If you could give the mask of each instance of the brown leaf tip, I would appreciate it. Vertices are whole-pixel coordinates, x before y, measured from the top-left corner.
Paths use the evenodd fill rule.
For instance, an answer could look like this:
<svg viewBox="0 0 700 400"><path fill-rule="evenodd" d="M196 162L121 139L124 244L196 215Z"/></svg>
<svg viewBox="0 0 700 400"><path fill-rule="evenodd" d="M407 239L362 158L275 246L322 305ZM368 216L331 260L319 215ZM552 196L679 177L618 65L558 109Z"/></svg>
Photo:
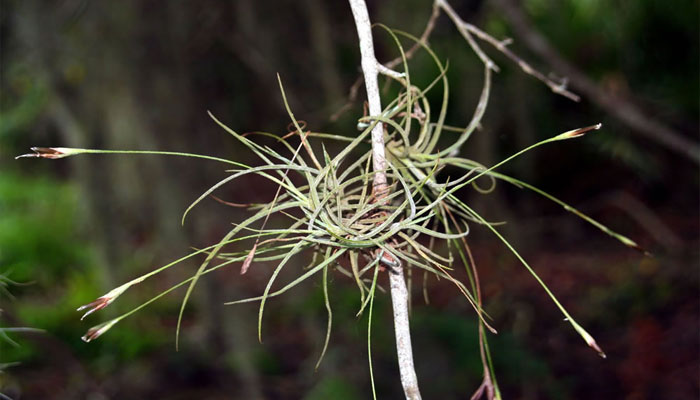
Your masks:
<svg viewBox="0 0 700 400"><path fill-rule="evenodd" d="M630 245L632 248L642 253L644 256L649 257L654 257L653 254L648 251L635 243L634 245Z"/></svg>
<svg viewBox="0 0 700 400"><path fill-rule="evenodd" d="M86 334L81 337L81 341L82 340L87 343L95 339L101 335L100 329L96 327L93 327L88 330Z"/></svg>
<svg viewBox="0 0 700 400"><path fill-rule="evenodd" d="M88 343L98 338L113 326L119 320L112 320L107 322L93 327L88 330L86 334L81 337L84 342Z"/></svg>
<svg viewBox="0 0 700 400"><path fill-rule="evenodd" d="M240 274L243 275L247 272L253 260L256 250L258 244L256 243L250 251L246 257L241 267L241 269Z"/></svg>
<svg viewBox="0 0 700 400"><path fill-rule="evenodd" d="M114 299L114 298L106 296L102 296L94 301L77 308L77 311L81 311L86 309L90 309L81 317L81 321L82 320L92 313L102 309L109 305Z"/></svg>
<svg viewBox="0 0 700 400"><path fill-rule="evenodd" d="M36 158L57 159L65 157L74 154L74 149L63 148L57 147L31 147L31 150L35 153L30 153L17 156L15 159L24 158L30 158L34 157Z"/></svg>
<svg viewBox="0 0 700 400"><path fill-rule="evenodd" d="M565 133L561 135L562 139L574 138L582 136L589 131L598 130L602 127L602 123L598 123L598 124L565 132Z"/></svg>
<svg viewBox="0 0 700 400"><path fill-rule="evenodd" d="M588 345L596 351L601 358L607 358L607 356L597 343L593 340L589 341L588 340Z"/></svg>

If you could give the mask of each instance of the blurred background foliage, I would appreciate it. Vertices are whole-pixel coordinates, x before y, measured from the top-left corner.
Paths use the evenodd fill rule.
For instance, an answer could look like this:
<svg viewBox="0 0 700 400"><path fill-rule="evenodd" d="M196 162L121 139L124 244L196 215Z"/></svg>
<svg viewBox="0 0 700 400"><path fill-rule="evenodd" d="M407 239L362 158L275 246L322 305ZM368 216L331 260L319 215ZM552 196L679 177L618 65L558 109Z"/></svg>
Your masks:
<svg viewBox="0 0 700 400"><path fill-rule="evenodd" d="M325 335L325 313L320 283L311 283L269 303L264 324L264 344L256 343L255 305L224 307L221 302L261 294L271 266L260 263L242 278L235 267L203 280L187 312L180 352L174 352L174 329L180 297L171 295L125 321L91 344L79 340L88 327L137 305L192 273L198 264L191 261L133 289L108 308L82 322L73 310L132 278L218 239L244 213L210 200L196 209L184 227L179 224L181 213L196 196L225 175L218 165L186 159L145 156L83 156L57 161L12 159L32 146L188 151L255 163L255 159L205 116L208 109L239 132L261 130L284 134L288 122L274 78L280 72L295 113L315 130L354 135L360 103L333 121L359 71L355 29L346 2L282 1L119 2L6 0L0 4L0 274L13 282L0 295L0 327L33 326L44 333L9 333L19 346L0 339L0 363L20 362L0 372L0 391L14 398L77 399L135 398L358 399L370 396L364 321L353 318L359 304L351 281L339 276L333 277L331 298L336 316L329 351L318 373L313 368ZM600 361L568 327L534 281L486 230L475 228L469 237L484 286L485 306L501 334L492 338L496 369L505 398L537 399L550 398L698 399L698 292L699 186L698 163L611 116L615 111L585 97L578 104L558 96L486 46L500 66L483 126L462 152L487 165L527 145L572 128L603 122L604 129L583 139L544 147L515 161L503 170L544 189L636 240L655 255L652 259L627 249L552 204L505 184L487 196L468 191L462 194L490 219L509 221L502 230L606 350L609 359ZM504 7L516 7L562 57L595 82L598 89L636 108L697 146L699 113L699 7L696 1L635 0L493 1L453 1L460 15L498 37L514 37L512 49L546 73L557 71L520 39ZM425 398L465 399L480 382L476 324L470 307L448 283L430 281L430 305L423 304L419 285L414 284L413 329L418 374ZM466 124L481 89L481 64L444 15L430 39L436 53L450 62L450 125ZM387 296L377 300L373 353L379 398L401 398ZM420 35L430 14L430 1L407 0L399 2L368 1L373 21ZM275 188L248 179L218 192L223 199L237 202L270 201ZM411 63L413 80L427 82L437 74L427 57L417 56ZM381 61L396 56L391 40L378 32L377 51Z"/></svg>

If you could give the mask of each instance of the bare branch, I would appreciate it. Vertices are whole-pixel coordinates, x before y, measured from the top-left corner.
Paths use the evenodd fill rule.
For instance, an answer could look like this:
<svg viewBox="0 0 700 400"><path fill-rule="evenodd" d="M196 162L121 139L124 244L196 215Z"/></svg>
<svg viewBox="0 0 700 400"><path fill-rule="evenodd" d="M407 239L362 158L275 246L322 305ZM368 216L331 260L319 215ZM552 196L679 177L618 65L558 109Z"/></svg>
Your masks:
<svg viewBox="0 0 700 400"><path fill-rule="evenodd" d="M349 0L358 33L361 56L361 63L368 99L370 116L379 116L382 112L381 101L378 86L378 63L375 56L370 22L368 12L364 0ZM384 172L386 169L386 164L384 144L384 131L383 124L379 121L372 130L372 147L374 175L373 189L376 197L378 199L386 195L387 185L386 176Z"/></svg>
<svg viewBox="0 0 700 400"><path fill-rule="evenodd" d="M431 16L430 16L425 29L418 43L414 43L410 49L404 53L407 60L412 58L416 51L421 48L421 44L427 44L428 39L434 28L436 21L440 14L440 10L436 3L434 3ZM343 113L349 109L356 100L358 90L363 81L362 75L356 79L356 80L351 87L348 96L347 102L337 111L330 117L330 121L336 121ZM401 63L402 59L400 56L384 64L387 69L392 69ZM380 65L380 73L383 73Z"/></svg>
<svg viewBox="0 0 700 400"><path fill-rule="evenodd" d="M517 55L510 50L507 46L512 43L512 39L499 40L488 34L477 27L461 19L458 15L445 0L436 0L436 2L447 14L485 65L495 71L499 71L494 62L487 56L474 40L472 34L482 40L490 44L518 65L525 73L534 77L548 86L553 92L578 102L580 97L566 89L567 80L563 78L560 82L556 82L535 69Z"/></svg>
<svg viewBox="0 0 700 400"><path fill-rule="evenodd" d="M408 313L408 295L404 279L403 268L399 266L394 269L394 273L389 273L392 301L398 361L402 385L407 399L416 400L421 398L414 367ZM378 69L378 63L374 52L370 21L366 5L364 0L349 0L359 37L361 57L361 62L368 98L370 116L379 116L382 111L377 79ZM389 191L385 172L386 166L383 124L377 123L372 132L372 147L374 175L373 190L376 200L381 202Z"/></svg>
<svg viewBox="0 0 700 400"><path fill-rule="evenodd" d="M603 89L578 69L563 58L539 32L533 28L523 11L510 0L494 0L495 4L509 21L514 30L532 52L543 58L558 71L568 77L572 86L588 97L596 104L617 119L635 131L674 152L682 155L695 162L700 164L700 145L694 140L689 139L663 123L648 116L630 101L612 94Z"/></svg>
<svg viewBox="0 0 700 400"><path fill-rule="evenodd" d="M440 9L436 1L432 8L432 12L426 25L426 27L423 33L420 37L418 42L413 44L410 49L405 52L405 56L407 60L412 58L412 57L417 50L421 48L421 45L428 45L428 40L435 26L435 24L440 14ZM394 68L402 62L402 57L398 57L385 64L387 68Z"/></svg>
<svg viewBox="0 0 700 400"><path fill-rule="evenodd" d="M448 16L453 22L457 28L473 50L485 65L488 68L494 71L498 72L499 70L498 66L485 54L471 34L469 29L467 29L468 24L463 20L459 16L449 4L446 0L435 0L435 2Z"/></svg>
<svg viewBox="0 0 700 400"><path fill-rule="evenodd" d="M393 269L393 272L389 272L390 285L393 311L397 353L402 384L406 398L409 400L420 400L421 396L414 367L408 311L408 293L404 277L403 268L400 266Z"/></svg>

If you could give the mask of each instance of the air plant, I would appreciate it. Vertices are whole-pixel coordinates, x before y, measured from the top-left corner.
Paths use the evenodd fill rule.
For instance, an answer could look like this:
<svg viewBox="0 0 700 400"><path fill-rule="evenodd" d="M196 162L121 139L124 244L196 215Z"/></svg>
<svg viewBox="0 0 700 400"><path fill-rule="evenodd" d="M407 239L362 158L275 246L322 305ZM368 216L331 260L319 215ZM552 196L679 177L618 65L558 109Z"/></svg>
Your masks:
<svg viewBox="0 0 700 400"><path fill-rule="evenodd" d="M582 137L585 133L602 128L600 124L571 130L534 144L489 167L458 155L460 149L477 129L488 105L493 66L485 63L483 88L471 121L463 129L445 124L449 88L446 65L423 41L409 34L379 25L393 40L401 54L402 72L386 74L402 88L378 116L364 116L358 120L359 135L353 137L312 131L296 118L288 104L282 81L278 78L282 98L291 121L291 129L282 136L258 131L255 135L276 139L287 151L281 152L256 142L251 135L241 135L210 114L213 121L259 158L262 165L252 166L221 158L181 152L102 150L63 148L32 148L34 153L18 156L54 159L83 154L154 154L183 156L211 160L229 165L227 176L204 192L184 212L183 223L189 211L217 190L245 175L255 175L274 183L279 188L271 202L246 206L251 216L239 222L215 244L198 250L126 283L77 310L88 310L82 318L107 306L131 287L177 264L199 255L205 258L193 275L122 315L91 328L83 338L87 342L95 340L120 321L176 289L186 287L176 327L176 347L186 305L200 277L222 268L240 264L243 275L257 262L276 262L262 295L225 303L230 305L258 301L258 338L262 341L262 325L265 307L269 299L283 294L306 280L317 277L321 279L328 319L327 332L318 363L327 350L332 326L332 313L328 277L331 272L342 274L355 282L358 294L358 317L368 312L368 349L370 353L372 313L379 274L393 274L396 268L405 268L411 273L421 273L450 281L473 308L479 321L480 347L485 379L475 395L486 393L490 399L500 397L485 329L495 333L483 308L477 273L466 238L472 225L483 225L501 240L543 288L577 333L601 356L606 356L591 335L579 325L532 268L499 232L496 224L489 222L457 195L457 191L485 177L494 181L503 181L544 196L630 247L640 248L632 240L613 231L553 196L529 184L499 172L498 168L524 153L544 144ZM367 151L370 133L380 122L385 128L388 191L377 191L372 185L371 152ZM438 72L434 80L423 88L412 83L402 40L409 40L422 48L433 60ZM273 285L284 268L299 271L294 279L278 288ZM428 102L427 93L442 88L442 101L436 115ZM266 223L272 214L281 216L288 222L285 228L268 228ZM442 151L436 146L446 131L458 138ZM463 283L454 276L454 269L461 261L469 280ZM307 266L298 266L292 259L311 252L313 261ZM329 141L345 144L337 154L329 154L324 144ZM464 172L457 176L445 176L441 172L447 166L459 168ZM231 247L246 244L248 249L240 252ZM297 175L304 184L294 183L290 175ZM373 392L374 388L370 355L370 370Z"/></svg>

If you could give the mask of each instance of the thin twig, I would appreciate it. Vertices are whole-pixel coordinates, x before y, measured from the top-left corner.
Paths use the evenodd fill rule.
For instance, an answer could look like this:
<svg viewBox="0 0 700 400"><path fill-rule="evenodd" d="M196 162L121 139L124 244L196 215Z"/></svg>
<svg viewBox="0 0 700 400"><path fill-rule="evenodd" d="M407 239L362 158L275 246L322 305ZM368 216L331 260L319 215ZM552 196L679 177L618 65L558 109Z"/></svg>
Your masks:
<svg viewBox="0 0 700 400"><path fill-rule="evenodd" d="M423 46L428 44L428 40L435 26L437 20L440 14L440 9L436 1L432 8L432 12L426 25L426 27L423 33L420 37L418 42L414 43L409 50L406 51L404 55L407 60L411 59L415 52ZM402 58L400 56L384 64L388 68L394 68L402 62Z"/></svg>
<svg viewBox="0 0 700 400"><path fill-rule="evenodd" d="M401 73L383 65L384 64L378 63L377 64L378 72L384 75L391 77L395 79L400 79L405 77L405 73Z"/></svg>
<svg viewBox="0 0 700 400"><path fill-rule="evenodd" d="M499 41L477 27L471 24L466 24L467 29L481 39L489 43L519 66L523 72L532 76L544 83L555 93L568 98L573 101L579 102L581 97L567 90L568 79L563 78L558 83L547 77L542 73L535 69L508 48L507 46L512 43L512 39L508 38Z"/></svg>
<svg viewBox="0 0 700 400"><path fill-rule="evenodd" d="M612 94L602 88L577 68L564 59L552 46L543 35L533 28L522 9L509 0L495 0L494 2L508 20L514 30L531 51L548 62L556 70L568 77L572 86L585 95L593 102L617 119L638 133L676 153L682 155L696 163L700 163L700 146L697 141L686 137L663 123L650 117L629 100Z"/></svg>
<svg viewBox="0 0 700 400"><path fill-rule="evenodd" d="M568 79L560 79L558 82L549 78L537 70L509 49L506 47L512 43L512 39L498 40L477 27L463 20L450 5L446 0L434 0L432 12L425 29L418 42L414 43L410 49L405 53L405 58L409 60L422 45L427 45L441 10L445 12L474 51L487 68L495 72L499 72L499 66L481 49L474 36L490 44L518 65L523 71L544 83L554 92L577 102L581 97L567 89ZM360 75L351 87L347 103L331 116L331 121L335 121L341 115L350 108L356 99L358 90L364 79ZM382 65L390 70L384 70L380 64L380 72L393 76L390 71L403 60L400 56Z"/></svg>
<svg viewBox="0 0 700 400"><path fill-rule="evenodd" d="M414 367L408 313L408 296L402 266L394 269L394 273L389 273L394 319L397 353L402 384L406 398L412 400L416 400L421 398ZM370 116L380 116L382 111L377 79L378 65L374 51L370 20L366 5L364 0L349 0L359 37L361 57L361 62L368 98ZM385 172L386 166L383 124L377 123L372 132L372 148L374 173L373 190L376 201L382 202L388 193L387 180Z"/></svg>
<svg viewBox="0 0 700 400"><path fill-rule="evenodd" d="M417 50L421 48L421 44L427 45L430 36L435 26L436 21L440 14L440 10L436 3L434 2L431 15L427 23L424 31L420 38L419 42L413 44L409 50L405 52L405 59L410 60ZM359 76L353 84L350 89L347 102L337 111L330 117L330 121L335 121L346 111L351 108L357 98L357 95L359 88L363 82L363 77ZM384 64L387 69L392 69L401 63L403 58L398 57Z"/></svg>
<svg viewBox="0 0 700 400"><path fill-rule="evenodd" d="M435 2L448 16L453 22L457 28L473 50L485 65L490 69L498 73L499 69L498 66L485 54L471 34L469 29L467 29L468 24L463 20L459 16L449 4L446 0L435 0Z"/></svg>
<svg viewBox="0 0 700 400"><path fill-rule="evenodd" d="M472 48L486 66L498 72L498 69L494 62L487 56L474 40L472 34L482 40L490 44L518 65L525 73L534 77L547 85L553 92L578 102L580 97L566 89L567 80L563 79L559 82L554 81L532 67L525 61L510 50L507 46L512 43L512 39L499 40L488 34L477 27L463 20L459 16L445 0L435 0L436 4L445 11Z"/></svg>

